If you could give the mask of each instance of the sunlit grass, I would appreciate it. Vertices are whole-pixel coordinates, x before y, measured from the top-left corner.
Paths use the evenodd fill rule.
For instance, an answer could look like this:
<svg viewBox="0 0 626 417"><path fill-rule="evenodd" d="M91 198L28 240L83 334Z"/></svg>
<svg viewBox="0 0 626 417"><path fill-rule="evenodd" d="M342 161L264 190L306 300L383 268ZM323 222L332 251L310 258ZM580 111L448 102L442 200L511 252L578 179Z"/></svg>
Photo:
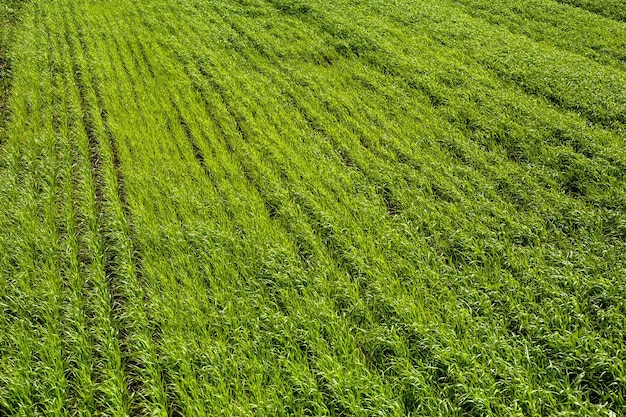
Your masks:
<svg viewBox="0 0 626 417"><path fill-rule="evenodd" d="M0 415L416 415L620 415L625 413L624 325L626 282L625 147L626 79L623 24L608 1L589 8L583 2L447 0L338 2L269 0L210 1L31 0L3 4L2 55L11 71L2 76L4 111L0 161Z"/></svg>

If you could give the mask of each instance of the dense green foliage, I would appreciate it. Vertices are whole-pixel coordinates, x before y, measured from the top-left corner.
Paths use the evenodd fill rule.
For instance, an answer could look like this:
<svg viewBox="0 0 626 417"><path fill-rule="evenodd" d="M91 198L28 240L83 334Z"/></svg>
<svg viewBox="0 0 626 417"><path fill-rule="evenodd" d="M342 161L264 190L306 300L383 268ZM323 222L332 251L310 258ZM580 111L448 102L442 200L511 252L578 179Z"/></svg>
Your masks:
<svg viewBox="0 0 626 417"><path fill-rule="evenodd" d="M626 7L622 0L393 0L136 0L30 0L2 2L1 69L10 60L10 77L2 75L5 111L0 146L0 416L100 415L209 416L221 415L626 416Z"/></svg>

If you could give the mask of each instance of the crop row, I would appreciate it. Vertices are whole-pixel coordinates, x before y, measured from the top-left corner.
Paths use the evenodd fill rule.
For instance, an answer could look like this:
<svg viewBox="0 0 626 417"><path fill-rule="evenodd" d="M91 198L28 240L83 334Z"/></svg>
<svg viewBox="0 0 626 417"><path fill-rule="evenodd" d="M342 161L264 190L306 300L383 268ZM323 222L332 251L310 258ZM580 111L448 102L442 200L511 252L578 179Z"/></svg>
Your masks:
<svg viewBox="0 0 626 417"><path fill-rule="evenodd" d="M623 363L625 260L623 115L625 86L619 34L579 30L576 21L594 25L598 18L552 4L571 25L554 29L533 2L500 2L487 9L477 0L434 2L339 2L264 0L213 2L34 0L24 4L16 38L10 121L1 150L0 257L0 414L17 415L253 415L458 415L619 414L626 407ZM580 41L554 38L558 29ZM516 18L502 21L499 13L514 13Z"/></svg>

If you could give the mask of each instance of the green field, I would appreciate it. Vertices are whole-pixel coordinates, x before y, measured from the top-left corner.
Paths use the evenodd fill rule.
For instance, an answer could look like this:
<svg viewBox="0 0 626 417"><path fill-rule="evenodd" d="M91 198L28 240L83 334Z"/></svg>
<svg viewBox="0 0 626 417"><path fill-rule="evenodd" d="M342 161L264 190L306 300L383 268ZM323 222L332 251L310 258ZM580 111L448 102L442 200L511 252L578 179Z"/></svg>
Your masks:
<svg viewBox="0 0 626 417"><path fill-rule="evenodd" d="M0 13L0 416L626 416L626 4L625 0L1 0Z"/></svg>

